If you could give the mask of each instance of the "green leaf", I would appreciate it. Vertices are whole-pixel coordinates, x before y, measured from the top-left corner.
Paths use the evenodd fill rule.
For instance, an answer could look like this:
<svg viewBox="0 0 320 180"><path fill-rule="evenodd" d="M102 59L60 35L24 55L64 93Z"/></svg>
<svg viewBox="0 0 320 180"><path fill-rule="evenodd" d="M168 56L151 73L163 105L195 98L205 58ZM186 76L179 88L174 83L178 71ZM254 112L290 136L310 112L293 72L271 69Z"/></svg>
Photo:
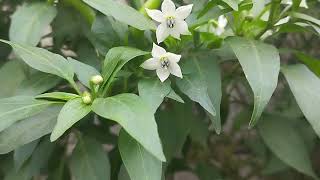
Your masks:
<svg viewBox="0 0 320 180"><path fill-rule="evenodd" d="M65 79L69 81L73 81L74 72L73 69L66 59L64 58L60 55L52 53L44 49L39 48L26 45L25 44L15 43L3 40L0 39L0 42L2 42L12 46L12 47L15 51L23 60L25 62L30 66L33 68L43 72L56 75Z"/></svg>
<svg viewBox="0 0 320 180"><path fill-rule="evenodd" d="M124 165L126 168L131 180L161 180L162 172L162 162L156 158L140 145L139 143L123 130L120 132L119 139L119 149Z"/></svg>
<svg viewBox="0 0 320 180"><path fill-rule="evenodd" d="M93 139L92 139L85 137L83 138L79 138L75 149L71 157L70 166L71 171L74 176L76 180L110 180L110 164L106 152L103 151L102 145Z"/></svg>
<svg viewBox="0 0 320 180"><path fill-rule="evenodd" d="M160 139L158 134L157 125L154 118L153 113L145 102L138 96L134 94L121 94L112 97L104 98L106 99L99 98L94 101L92 107L93 111L99 115L103 117L117 122L133 137L146 149L160 160L165 161L164 155L162 151L162 147Z"/></svg>
<svg viewBox="0 0 320 180"><path fill-rule="evenodd" d="M61 82L61 79L49 74L46 74L37 72L37 73L32 74L29 78L24 80L19 86L16 91L15 95L18 96L24 95L28 95L32 96L33 95L37 95L41 93L45 92L51 89Z"/></svg>
<svg viewBox="0 0 320 180"><path fill-rule="evenodd" d="M109 0L84 0L84 2L106 15L114 17L117 20L125 24L127 24L141 30L153 30L155 29L155 25L151 20L147 18L141 13L140 13L133 8L117 1Z"/></svg>
<svg viewBox="0 0 320 180"><path fill-rule="evenodd" d="M320 26L320 20L306 14L295 12L291 14L293 17L307 21L312 23L318 26Z"/></svg>
<svg viewBox="0 0 320 180"><path fill-rule="evenodd" d="M44 138L36 148L34 152L28 162L17 172L14 168L6 174L5 180L30 180L33 176L38 175L40 174L40 170L48 163L48 160L53 150L54 146L54 144L49 142L48 138Z"/></svg>
<svg viewBox="0 0 320 180"><path fill-rule="evenodd" d="M122 67L128 62L136 57L144 55L149 54L149 52L142 51L138 49L129 47L116 47L111 49L110 49L107 54L104 61L103 76L105 80L109 79L111 76L111 75L115 76L117 72L119 72Z"/></svg>
<svg viewBox="0 0 320 180"><path fill-rule="evenodd" d="M171 85L170 87L171 82L170 81L166 81L163 83L157 78L151 78L149 79L144 79L140 80L138 85L139 95L149 106L153 113L155 113L163 101L165 97L169 94L171 90Z"/></svg>
<svg viewBox="0 0 320 180"><path fill-rule="evenodd" d="M149 52L141 51L141 50L129 47L116 47L111 49L110 49L107 54L104 61L104 65L102 75L105 81L105 83L101 89L106 91L111 83L113 81L117 74L125 64L136 57L144 55L149 54Z"/></svg>
<svg viewBox="0 0 320 180"><path fill-rule="evenodd" d="M320 77L320 60L312 57L308 55L301 52L296 52L294 53L298 59L299 60L302 62L319 77Z"/></svg>
<svg viewBox="0 0 320 180"><path fill-rule="evenodd" d="M184 101L172 88L171 90L167 96L166 97L174 100L181 103L184 103Z"/></svg>
<svg viewBox="0 0 320 180"><path fill-rule="evenodd" d="M11 60L6 63L0 68L0 82L1 86L0 91L0 98L8 97L14 95L15 91L21 82L24 80L25 76L24 72L23 67L19 61L17 60ZM10 78L13 77L15 78Z"/></svg>
<svg viewBox="0 0 320 180"><path fill-rule="evenodd" d="M69 100L63 107L60 113L59 114L56 126L55 126L51 135L50 140L53 141L57 140L59 137L63 135L63 133L73 126L73 125L84 117L91 112L91 105L84 104L82 101L82 98L74 98L76 99Z"/></svg>
<svg viewBox="0 0 320 180"><path fill-rule="evenodd" d="M14 168L17 170L19 170L22 166L28 159L32 154L39 142L39 140L34 140L36 141L31 142L20 147L16 149L15 149L13 157L14 159Z"/></svg>
<svg viewBox="0 0 320 180"><path fill-rule="evenodd" d="M238 11L238 1L236 0L221 0L230 6L233 10Z"/></svg>
<svg viewBox="0 0 320 180"><path fill-rule="evenodd" d="M9 37L11 41L21 43L28 44L34 46L38 44L43 34L45 29L51 22L55 17L57 15L57 11L55 7L44 2L42 3L31 3L25 4L17 9L11 18L11 24L9 32Z"/></svg>
<svg viewBox="0 0 320 180"><path fill-rule="evenodd" d="M238 59L243 70L254 94L254 109L251 118L250 122L249 127L253 127L257 122L271 97L277 85L280 68L280 59L278 51L275 47L260 42L238 37L232 37L227 40L227 43L230 45Z"/></svg>
<svg viewBox="0 0 320 180"><path fill-rule="evenodd" d="M300 64L298 65L293 65L282 68L282 72L284 75L297 102L299 106L306 118L312 126L318 136L320 137L320 125L319 121L320 115L318 108L320 105L320 98L319 94L320 86L320 79L308 69L305 65Z"/></svg>
<svg viewBox="0 0 320 180"><path fill-rule="evenodd" d="M259 122L258 128L259 132L263 139L266 144L275 155L284 162L298 171L305 174L310 176L316 179L318 179L312 168L311 162L308 153L306 146L302 138L296 129L292 125L291 121L281 117L269 116L271 117L263 117L263 121Z"/></svg>
<svg viewBox="0 0 320 180"><path fill-rule="evenodd" d="M51 106L37 115L20 121L14 124L6 129L0 133L0 154L5 154L23 145L31 142L51 132L56 123L57 118L58 114L61 109L61 106L54 105L56 106Z"/></svg>
<svg viewBox="0 0 320 180"><path fill-rule="evenodd" d="M76 60L72 59L73 58L68 57L68 60L72 66L80 82L87 87L90 88L90 83L91 77L96 75L100 75L100 73L93 67Z"/></svg>
<svg viewBox="0 0 320 180"><path fill-rule="evenodd" d="M54 103L49 101L39 100L34 99L34 97L26 96L17 96L9 98L1 99L0 100L0 132L16 122L25 118L27 118L39 113L50 105Z"/></svg>
<svg viewBox="0 0 320 180"><path fill-rule="evenodd" d="M51 93L47 93L36 96L37 99L43 99L62 100L67 101L77 98L78 98L82 97L76 94L61 92L53 92Z"/></svg>
<svg viewBox="0 0 320 180"><path fill-rule="evenodd" d="M188 96L192 100L199 103L209 114L213 124L217 133L220 133L221 129L220 114L221 113L216 111L220 111L221 91L221 84L220 73L217 61L214 57L209 58L205 57L204 59L198 60L194 58L185 64L183 66L184 71L189 71L188 74L184 75L183 79L177 81L177 84L180 90Z"/></svg>

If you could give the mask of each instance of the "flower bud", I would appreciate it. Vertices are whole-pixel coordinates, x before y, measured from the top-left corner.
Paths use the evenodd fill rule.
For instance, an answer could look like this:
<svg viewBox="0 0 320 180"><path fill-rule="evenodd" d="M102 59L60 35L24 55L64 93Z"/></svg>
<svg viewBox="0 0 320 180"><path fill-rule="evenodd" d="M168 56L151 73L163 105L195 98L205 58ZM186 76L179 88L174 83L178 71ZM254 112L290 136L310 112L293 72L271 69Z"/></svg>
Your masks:
<svg viewBox="0 0 320 180"><path fill-rule="evenodd" d="M92 102L91 94L87 92L84 92L82 96L82 100L84 104L91 104Z"/></svg>
<svg viewBox="0 0 320 180"><path fill-rule="evenodd" d="M103 77L100 75L96 75L91 77L91 82L96 85L100 85L103 81Z"/></svg>

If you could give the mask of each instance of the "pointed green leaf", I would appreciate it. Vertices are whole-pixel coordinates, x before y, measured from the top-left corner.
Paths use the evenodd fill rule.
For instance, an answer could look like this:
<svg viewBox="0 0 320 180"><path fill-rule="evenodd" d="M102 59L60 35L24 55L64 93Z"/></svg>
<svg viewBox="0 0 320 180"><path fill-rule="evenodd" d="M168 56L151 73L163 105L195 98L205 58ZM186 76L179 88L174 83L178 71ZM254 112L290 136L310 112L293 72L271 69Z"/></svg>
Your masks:
<svg viewBox="0 0 320 180"><path fill-rule="evenodd" d="M125 24L127 24L141 30L153 30L155 29L155 25L151 20L147 18L141 13L140 13L133 8L120 2L111 0L84 0L84 2L106 15L114 17L117 20Z"/></svg>
<svg viewBox="0 0 320 180"><path fill-rule="evenodd" d="M17 89L15 95L37 95L41 93L45 92L51 89L61 82L61 79L55 76L38 72L33 74L22 82Z"/></svg>
<svg viewBox="0 0 320 180"><path fill-rule="evenodd" d="M171 90L170 81L168 80L163 83L157 78L153 78L149 79L144 79L140 80L138 85L139 95L149 106L151 109L154 114L158 108L161 104L164 98L169 94Z"/></svg>
<svg viewBox="0 0 320 180"><path fill-rule="evenodd" d="M292 65L282 68L282 72L284 75L297 102L299 106L306 118L309 122L315 131L320 138L320 123L319 119L320 117L320 113L318 107L320 107L320 98L319 94L320 90L320 79L308 69L305 65L300 64L298 65Z"/></svg>
<svg viewBox="0 0 320 180"><path fill-rule="evenodd" d="M184 101L172 88L171 90L167 96L166 97L174 100L181 103L184 103Z"/></svg>
<svg viewBox="0 0 320 180"><path fill-rule="evenodd" d="M12 16L11 20L11 24L9 32L9 37L11 41L16 42L28 44L34 46L38 44L43 34L45 29L51 22L55 17L57 13L56 7L52 6L47 3L43 2L43 3L27 3L22 6L18 8Z"/></svg>
<svg viewBox="0 0 320 180"><path fill-rule="evenodd" d="M221 0L230 6L233 10L238 11L238 0Z"/></svg>
<svg viewBox="0 0 320 180"><path fill-rule="evenodd" d="M70 166L71 171L74 176L76 180L110 180L110 164L106 152L103 151L102 145L97 142L96 140L85 137L83 138L79 138L76 146L71 157Z"/></svg>
<svg viewBox="0 0 320 180"><path fill-rule="evenodd" d="M22 166L28 159L32 154L39 142L39 140L34 140L36 141L31 142L20 147L16 149L15 149L13 157L14 159L14 166L16 170L19 170Z"/></svg>
<svg viewBox="0 0 320 180"><path fill-rule="evenodd" d="M69 57L68 60L72 66L80 82L87 87L90 88L90 83L91 77L96 75L100 75L100 73L93 67L76 60L73 59Z"/></svg>
<svg viewBox="0 0 320 180"><path fill-rule="evenodd" d="M0 133L0 154L4 154L9 152L23 145L31 142L51 132L56 123L58 114L61 109L61 106L54 105L56 106L51 106L37 115L20 121L14 124L6 129Z"/></svg>
<svg viewBox="0 0 320 180"><path fill-rule="evenodd" d="M278 51L275 47L260 42L239 37L232 37L227 40L227 42L233 50L238 59L243 70L254 94L254 108L252 116L250 122L249 127L253 127L257 122L271 97L277 85L280 68L280 59Z"/></svg>
<svg viewBox="0 0 320 180"><path fill-rule="evenodd" d="M59 114L56 126L55 126L51 135L50 140L53 141L57 140L59 137L63 135L63 133L73 126L73 125L84 117L91 112L91 105L84 104L82 101L82 98L76 98L67 102L63 107L60 113Z"/></svg>
<svg viewBox="0 0 320 180"><path fill-rule="evenodd" d="M138 96L134 94L121 94L112 97L104 98L106 99L99 98L94 101L92 105L92 108L94 112L103 117L117 122L133 137L146 149L160 160L165 162L165 158L163 153L162 148L161 142L158 134L157 125L154 118L153 113L145 102Z"/></svg>
<svg viewBox="0 0 320 180"><path fill-rule="evenodd" d="M61 92L54 92L50 93L47 93L36 96L37 99L44 99L61 100L68 101L76 98L80 98L80 96L76 94Z"/></svg>
<svg viewBox="0 0 320 180"><path fill-rule="evenodd" d="M139 144L139 143L123 130L121 130L119 137L119 149L124 165L126 168L131 180L161 180L162 172L162 162L155 157L151 154Z"/></svg>
<svg viewBox="0 0 320 180"><path fill-rule="evenodd" d="M16 53L21 57L23 61L33 68L43 72L56 75L65 79L69 81L73 81L74 72L72 67L65 58L64 58L60 55L52 53L44 49L30 46L23 44L18 43L14 43L9 41L1 40L0 38L0 42L7 43L5 44L11 45L15 52Z"/></svg>
<svg viewBox="0 0 320 180"><path fill-rule="evenodd" d="M27 118L39 113L46 108L51 104L56 103L54 102L47 101L41 100L37 100L30 96L17 96L9 98L1 99L0 100L0 132L2 131L14 123L22 119Z"/></svg>
<svg viewBox="0 0 320 180"><path fill-rule="evenodd" d="M297 130L292 126L292 122L282 117L277 117L271 116L273 117L263 117L263 121L259 122L258 129L263 139L266 144L275 155L284 162L298 171L305 174L318 179L315 173L312 168L312 166L305 143Z"/></svg>

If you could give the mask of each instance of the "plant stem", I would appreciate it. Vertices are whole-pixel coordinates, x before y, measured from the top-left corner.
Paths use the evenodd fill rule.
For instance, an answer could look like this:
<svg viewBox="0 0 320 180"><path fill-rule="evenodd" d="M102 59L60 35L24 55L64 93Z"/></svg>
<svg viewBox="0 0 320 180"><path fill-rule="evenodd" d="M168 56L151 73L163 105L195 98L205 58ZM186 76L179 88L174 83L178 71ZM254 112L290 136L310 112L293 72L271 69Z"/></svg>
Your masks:
<svg viewBox="0 0 320 180"><path fill-rule="evenodd" d="M94 10L86 4L84 3L80 0L63 0L62 2L66 5L74 7L75 9L79 11L82 16L87 20L90 25L92 24L95 18L95 14L96 15Z"/></svg>
<svg viewBox="0 0 320 180"><path fill-rule="evenodd" d="M75 82L74 80L68 80L68 81L70 84L78 94L79 95L81 96L82 94L79 88Z"/></svg>
<svg viewBox="0 0 320 180"><path fill-rule="evenodd" d="M161 2L161 0L147 0L144 4L140 9L139 12L140 12L145 15L147 15L145 9L145 8L152 9L156 9L160 6Z"/></svg>

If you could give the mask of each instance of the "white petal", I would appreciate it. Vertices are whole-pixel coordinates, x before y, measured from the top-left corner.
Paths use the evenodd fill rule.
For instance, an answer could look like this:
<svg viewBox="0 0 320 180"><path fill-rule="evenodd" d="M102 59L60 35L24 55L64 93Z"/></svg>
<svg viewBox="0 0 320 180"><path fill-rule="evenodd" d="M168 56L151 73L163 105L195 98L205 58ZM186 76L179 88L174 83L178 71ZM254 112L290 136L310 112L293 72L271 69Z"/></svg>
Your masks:
<svg viewBox="0 0 320 180"><path fill-rule="evenodd" d="M180 61L181 57L181 55L179 55L172 53L168 52L170 53L167 53L166 55L168 58L170 62L178 63Z"/></svg>
<svg viewBox="0 0 320 180"><path fill-rule="evenodd" d="M218 36L219 36L226 30L224 28L218 27L214 30L214 33Z"/></svg>
<svg viewBox="0 0 320 180"><path fill-rule="evenodd" d="M168 69L160 68L159 67L156 71L157 75L161 81L162 82L163 82L169 77L170 73Z"/></svg>
<svg viewBox="0 0 320 180"><path fill-rule="evenodd" d="M183 20L187 18L190 14L192 10L193 4L189 4L191 5L182 6L178 8L177 7L176 14L176 18L181 19L179 20Z"/></svg>
<svg viewBox="0 0 320 180"><path fill-rule="evenodd" d="M301 0L300 5L299 6L304 8L308 8L308 6L306 0Z"/></svg>
<svg viewBox="0 0 320 180"><path fill-rule="evenodd" d="M148 15L149 16L154 20L158 22L162 22L165 21L165 18L162 12L158 10L151 10L146 8L146 11Z"/></svg>
<svg viewBox="0 0 320 180"><path fill-rule="evenodd" d="M161 6L162 12L163 12L165 16L170 16L174 15L176 9L175 8L175 4L170 0L164 0Z"/></svg>
<svg viewBox="0 0 320 180"><path fill-rule="evenodd" d="M189 30L188 31L188 26L186 22L181 20L177 20L176 22L176 26L175 27L172 31L174 31L174 30L179 32L179 34L188 35L190 35L191 34Z"/></svg>
<svg viewBox="0 0 320 180"><path fill-rule="evenodd" d="M292 0L284 0L280 3L283 4L292 5L293 4Z"/></svg>
<svg viewBox="0 0 320 180"><path fill-rule="evenodd" d="M156 36L158 44L162 42L170 35L166 23L161 23L157 28L156 32Z"/></svg>
<svg viewBox="0 0 320 180"><path fill-rule="evenodd" d="M224 15L220 15L218 19L218 26L222 28L224 28L227 24L228 20L227 19Z"/></svg>
<svg viewBox="0 0 320 180"><path fill-rule="evenodd" d="M160 67L160 63L158 62L161 62L157 59L155 58L151 58L147 60L139 66L143 67L142 68L149 70L154 70Z"/></svg>
<svg viewBox="0 0 320 180"><path fill-rule="evenodd" d="M180 66L176 63L170 63L169 69L170 73L180 78L182 78L182 74Z"/></svg>
<svg viewBox="0 0 320 180"><path fill-rule="evenodd" d="M153 42L152 56L158 58L159 58L165 54L166 54L166 50L163 48L159 46L154 43Z"/></svg>

